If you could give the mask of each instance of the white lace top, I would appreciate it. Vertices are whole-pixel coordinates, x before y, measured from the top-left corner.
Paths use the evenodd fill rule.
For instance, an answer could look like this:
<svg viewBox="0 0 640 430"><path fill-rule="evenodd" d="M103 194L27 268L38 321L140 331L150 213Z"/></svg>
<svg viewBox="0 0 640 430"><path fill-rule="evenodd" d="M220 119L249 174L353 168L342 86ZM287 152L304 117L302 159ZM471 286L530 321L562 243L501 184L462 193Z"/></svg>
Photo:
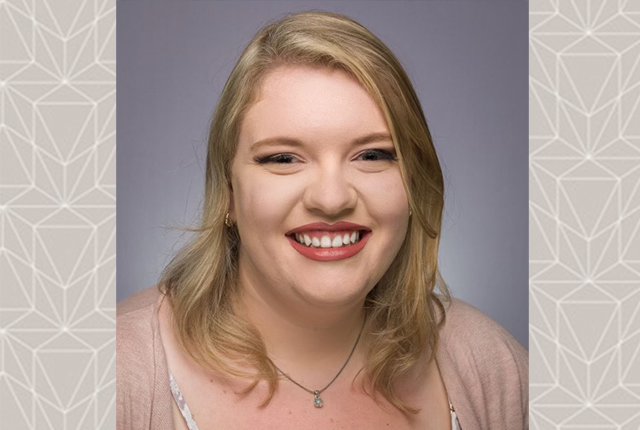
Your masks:
<svg viewBox="0 0 640 430"><path fill-rule="evenodd" d="M171 372L169 372L170 388L174 399L184 418L189 430L199 430L199 429L192 416L188 406ZM451 417L452 430L462 430L458 420L453 406L449 399L449 402Z"/></svg>

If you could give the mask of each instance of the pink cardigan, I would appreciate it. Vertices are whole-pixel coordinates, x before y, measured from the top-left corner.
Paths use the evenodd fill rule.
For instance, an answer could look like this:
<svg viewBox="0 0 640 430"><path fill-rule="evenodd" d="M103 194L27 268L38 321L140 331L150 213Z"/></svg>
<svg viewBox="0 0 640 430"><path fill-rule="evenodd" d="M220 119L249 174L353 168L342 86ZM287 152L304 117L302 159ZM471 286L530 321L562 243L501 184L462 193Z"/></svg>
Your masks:
<svg viewBox="0 0 640 430"><path fill-rule="evenodd" d="M528 429L528 351L501 326L491 318L462 300L454 299L446 311L447 319L440 332L440 345L436 356L443 380L461 426L463 430L509 430ZM172 414L172 402L166 357L160 335L157 311L162 295L155 286L144 289L117 304L116 362L117 366L117 430L174 430Z"/></svg>

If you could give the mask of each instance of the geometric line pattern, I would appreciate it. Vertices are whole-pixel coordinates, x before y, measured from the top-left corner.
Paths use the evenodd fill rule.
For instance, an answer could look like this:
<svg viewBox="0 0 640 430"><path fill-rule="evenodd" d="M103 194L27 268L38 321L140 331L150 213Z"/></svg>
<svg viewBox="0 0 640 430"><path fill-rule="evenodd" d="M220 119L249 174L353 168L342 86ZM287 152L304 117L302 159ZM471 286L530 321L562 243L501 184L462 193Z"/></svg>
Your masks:
<svg viewBox="0 0 640 430"><path fill-rule="evenodd" d="M530 154L529 158L530 308L530 423L532 429L640 429L640 2L631 0L530 0L529 54Z"/></svg>
<svg viewBox="0 0 640 430"><path fill-rule="evenodd" d="M115 330L116 134L115 0L0 0L0 427L10 429L110 429L115 427Z"/></svg>

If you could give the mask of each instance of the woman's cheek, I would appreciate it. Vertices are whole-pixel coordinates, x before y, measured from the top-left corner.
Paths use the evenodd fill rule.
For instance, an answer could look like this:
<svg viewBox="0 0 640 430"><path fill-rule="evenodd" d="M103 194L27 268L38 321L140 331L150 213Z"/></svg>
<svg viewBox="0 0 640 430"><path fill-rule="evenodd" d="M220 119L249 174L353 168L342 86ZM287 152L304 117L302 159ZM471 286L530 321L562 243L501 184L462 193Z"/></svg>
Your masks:
<svg viewBox="0 0 640 430"><path fill-rule="evenodd" d="M360 195L363 200L370 211L381 218L381 221L389 222L395 224L407 216L408 208L408 199L399 172L390 172L390 174L376 174L374 178L362 179L359 181Z"/></svg>
<svg viewBox="0 0 640 430"><path fill-rule="evenodd" d="M254 227L267 226L267 225L276 226L284 221L295 204L296 186L291 184L294 181L287 181L285 176L279 176L275 177L259 177L244 183L240 190L242 206L246 214L250 214L246 221L252 223Z"/></svg>

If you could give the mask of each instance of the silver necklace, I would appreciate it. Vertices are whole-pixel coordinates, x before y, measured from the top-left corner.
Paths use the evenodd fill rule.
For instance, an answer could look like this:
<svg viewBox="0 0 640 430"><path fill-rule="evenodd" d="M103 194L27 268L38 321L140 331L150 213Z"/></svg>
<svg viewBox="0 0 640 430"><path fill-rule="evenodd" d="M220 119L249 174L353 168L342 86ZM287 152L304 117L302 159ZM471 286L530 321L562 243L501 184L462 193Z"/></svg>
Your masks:
<svg viewBox="0 0 640 430"><path fill-rule="evenodd" d="M323 405L323 400L319 395L330 386L337 378L341 373L346 366L353 354L360 339L366 320L366 313L361 329L354 345L348 357L342 367L329 383L323 388L318 390L311 390L303 386L294 380L280 369L272 360L273 364L279 372L289 380L299 387L313 395L314 395L314 406L317 408L321 408Z"/></svg>

